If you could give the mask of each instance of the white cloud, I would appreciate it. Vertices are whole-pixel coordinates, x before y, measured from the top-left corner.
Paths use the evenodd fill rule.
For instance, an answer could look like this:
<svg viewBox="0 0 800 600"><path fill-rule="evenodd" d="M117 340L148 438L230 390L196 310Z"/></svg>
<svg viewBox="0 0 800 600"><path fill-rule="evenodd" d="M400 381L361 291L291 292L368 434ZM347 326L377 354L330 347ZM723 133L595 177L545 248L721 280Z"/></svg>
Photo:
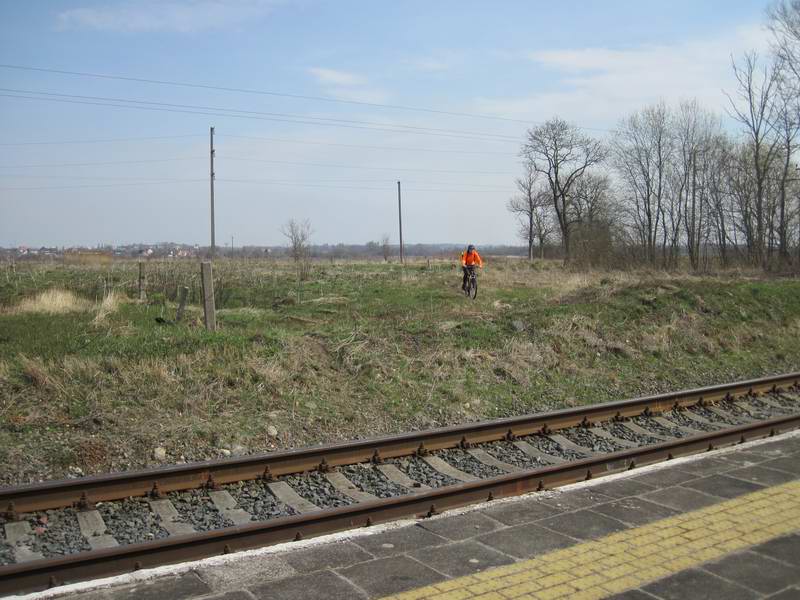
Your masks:
<svg viewBox="0 0 800 600"><path fill-rule="evenodd" d="M711 39L686 41L670 45L653 45L627 49L593 48L535 51L525 57L553 73L546 83L556 83L552 90L514 98L479 98L475 106L480 111L542 121L556 114L585 125L612 126L624 115L645 105L662 99L668 102L677 102L683 99L694 98L713 110L724 111L729 104L723 90L733 90L734 82L730 62L731 57L752 49L766 52L769 34L762 27L748 27Z"/></svg>
<svg viewBox="0 0 800 600"><path fill-rule="evenodd" d="M59 27L63 29L91 29L101 31L140 32L171 32L188 33L234 26L263 17L270 13L277 0L174 0L162 2L150 0L140 2L125 2L113 5L69 9L58 14L57 18Z"/></svg>
<svg viewBox="0 0 800 600"><path fill-rule="evenodd" d="M326 85L347 86L354 86L366 84L366 79L359 75L344 71L318 67L307 69L316 78L320 84Z"/></svg>
<svg viewBox="0 0 800 600"><path fill-rule="evenodd" d="M325 95L343 100L370 103L386 103L390 95L381 89L370 87L368 79L361 75L350 72L327 68L313 67L307 71L317 79L317 83L323 88Z"/></svg>

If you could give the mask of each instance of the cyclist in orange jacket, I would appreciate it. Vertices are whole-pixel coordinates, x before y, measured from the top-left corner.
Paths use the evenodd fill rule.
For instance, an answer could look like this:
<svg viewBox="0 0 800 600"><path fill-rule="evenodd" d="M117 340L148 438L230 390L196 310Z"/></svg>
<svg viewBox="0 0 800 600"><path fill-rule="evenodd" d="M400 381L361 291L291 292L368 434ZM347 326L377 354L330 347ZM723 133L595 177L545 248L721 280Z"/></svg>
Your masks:
<svg viewBox="0 0 800 600"><path fill-rule="evenodd" d="M466 290L468 275L470 269L474 269L476 265L482 268L482 259L476 250L474 245L469 244L466 251L461 253L461 260L463 275L462 286L462 290Z"/></svg>

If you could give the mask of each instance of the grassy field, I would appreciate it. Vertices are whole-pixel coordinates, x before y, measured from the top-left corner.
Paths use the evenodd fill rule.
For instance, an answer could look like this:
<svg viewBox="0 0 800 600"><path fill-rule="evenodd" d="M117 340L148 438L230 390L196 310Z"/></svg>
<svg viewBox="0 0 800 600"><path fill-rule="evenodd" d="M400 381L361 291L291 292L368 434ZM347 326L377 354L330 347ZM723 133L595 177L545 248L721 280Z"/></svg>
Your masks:
<svg viewBox="0 0 800 600"><path fill-rule="evenodd" d="M166 462L193 460L388 433L569 406L800 369L800 281L736 273L700 277L681 274L621 272L572 273L558 264L491 258L481 275L478 300L469 302L460 292L460 271L454 262L415 263L405 267L376 263L314 263L310 280L299 284L291 263L260 261L215 263L219 333L205 333L199 306L199 266L195 263L148 263L148 302L136 301L136 263L122 263L100 267L30 264L0 267L0 484L139 467L154 463L154 448L166 449ZM191 303L184 324L174 324L176 290L188 285Z"/></svg>

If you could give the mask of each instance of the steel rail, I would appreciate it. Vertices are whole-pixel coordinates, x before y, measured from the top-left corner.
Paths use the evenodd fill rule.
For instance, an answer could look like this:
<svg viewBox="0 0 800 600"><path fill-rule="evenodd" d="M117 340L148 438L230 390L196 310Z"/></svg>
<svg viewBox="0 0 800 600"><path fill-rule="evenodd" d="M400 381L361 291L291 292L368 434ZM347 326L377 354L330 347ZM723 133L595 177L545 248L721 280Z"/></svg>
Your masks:
<svg viewBox="0 0 800 600"><path fill-rule="evenodd" d="M428 492L368 502L301 515L278 518L264 522L241 525L203 533L172 537L161 540L75 554L61 558L40 560L0 567L0 595L39 590L65 583L129 572L140 569L201 558L316 536L411 516L420 517L430 516L440 511L483 501L561 486L571 483L713 449L779 433L800 427L800 413L665 442L651 446L620 451L567 463L539 468L478 481L440 488Z"/></svg>
<svg viewBox="0 0 800 600"><path fill-rule="evenodd" d="M410 455L420 450L434 450L552 431L577 425L639 415L646 412L656 413L701 402L715 402L732 397L800 386L800 372L785 374L669 393L521 416L314 447L168 466L139 471L113 473L66 480L55 480L19 486L0 488L0 507L10 514L84 505L96 502L184 490L248 480L273 477L349 464Z"/></svg>

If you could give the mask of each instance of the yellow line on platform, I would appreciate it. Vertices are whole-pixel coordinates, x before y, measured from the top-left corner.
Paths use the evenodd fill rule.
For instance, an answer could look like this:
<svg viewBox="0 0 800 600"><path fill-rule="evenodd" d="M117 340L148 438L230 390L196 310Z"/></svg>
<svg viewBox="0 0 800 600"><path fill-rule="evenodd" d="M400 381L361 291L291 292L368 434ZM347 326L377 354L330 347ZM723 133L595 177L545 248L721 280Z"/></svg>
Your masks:
<svg viewBox="0 0 800 600"><path fill-rule="evenodd" d="M796 481L762 490L704 508L619 532L594 541L581 543L528 560L390 596L390 600L506 600L510 599L545 600L564 598L571 600L595 600L641 586L661 578L800 529L800 482Z"/></svg>

